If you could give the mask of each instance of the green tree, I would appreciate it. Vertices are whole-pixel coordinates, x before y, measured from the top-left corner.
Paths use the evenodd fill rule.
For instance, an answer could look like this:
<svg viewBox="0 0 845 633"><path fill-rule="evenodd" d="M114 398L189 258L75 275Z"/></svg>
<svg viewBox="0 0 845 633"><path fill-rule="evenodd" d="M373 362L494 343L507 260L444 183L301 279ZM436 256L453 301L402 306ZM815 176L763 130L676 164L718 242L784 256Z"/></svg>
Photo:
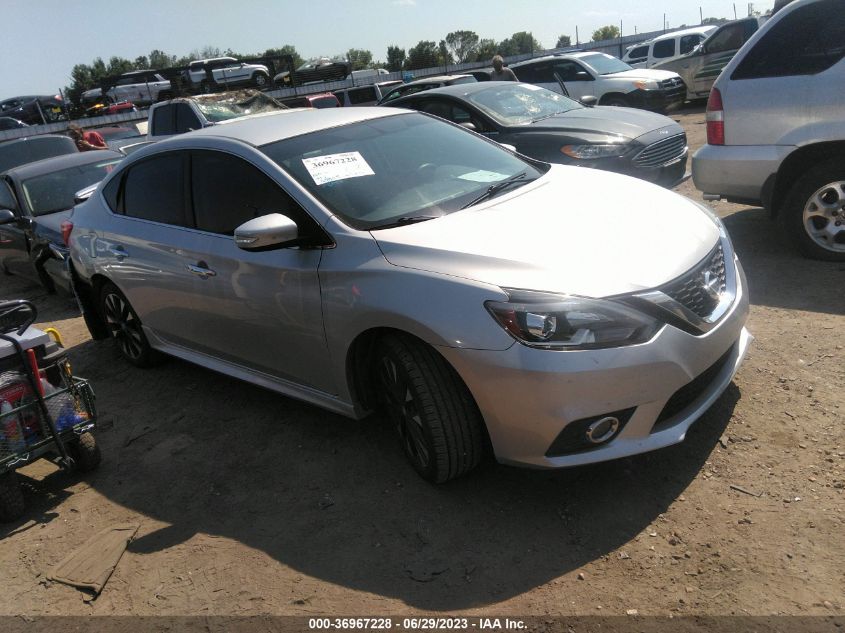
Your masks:
<svg viewBox="0 0 845 633"><path fill-rule="evenodd" d="M516 55L533 53L543 49L541 43L533 37L532 32L515 32L511 37L504 40L499 44L499 52L504 56Z"/></svg>
<svg viewBox="0 0 845 633"><path fill-rule="evenodd" d="M420 41L417 45L409 49L407 57L405 61L405 69L410 70L420 69L433 67L438 65L438 48L435 42L431 41Z"/></svg>
<svg viewBox="0 0 845 633"><path fill-rule="evenodd" d="M620 37L620 32L619 27L612 25L606 25L595 31L592 36L592 40L596 42L601 41L615 39Z"/></svg>
<svg viewBox="0 0 845 633"><path fill-rule="evenodd" d="M402 70L406 58L406 54L405 50L393 45L387 47L387 69L392 72L397 72Z"/></svg>
<svg viewBox="0 0 845 633"><path fill-rule="evenodd" d="M148 57L149 61L149 65L144 67L145 68L160 69L172 67L177 65L177 57L174 55L170 55L158 49L155 49L150 52Z"/></svg>
<svg viewBox="0 0 845 633"><path fill-rule="evenodd" d="M353 71L368 68L372 62L372 54L369 50L357 49L352 48L348 50L347 55L346 55L351 64L351 68Z"/></svg>
<svg viewBox="0 0 845 633"><path fill-rule="evenodd" d="M278 48L270 48L264 51L263 56L266 57L283 57L289 55L292 57L293 69L298 68L304 61L298 53L293 45L287 44ZM284 69L281 62L279 62L275 72L279 72Z"/></svg>
<svg viewBox="0 0 845 633"><path fill-rule="evenodd" d="M727 22L728 22L728 18L721 18L709 17L702 20L701 25L705 26L710 25L718 26Z"/></svg>
<svg viewBox="0 0 845 633"><path fill-rule="evenodd" d="M445 40L441 40L438 46L438 65L443 65L443 66L454 63L446 42Z"/></svg>
<svg viewBox="0 0 845 633"><path fill-rule="evenodd" d="M452 32L446 35L445 42L454 59L458 63L463 63L473 60L479 41L479 37L475 32L466 30L461 30Z"/></svg>
<svg viewBox="0 0 845 633"><path fill-rule="evenodd" d="M555 48L565 48L571 46L571 40L570 36L566 35L560 35L557 41Z"/></svg>
<svg viewBox="0 0 845 633"><path fill-rule="evenodd" d="M481 39L475 49L474 54L474 60L480 62L490 62L493 56L494 56L499 52L498 43L493 39Z"/></svg>

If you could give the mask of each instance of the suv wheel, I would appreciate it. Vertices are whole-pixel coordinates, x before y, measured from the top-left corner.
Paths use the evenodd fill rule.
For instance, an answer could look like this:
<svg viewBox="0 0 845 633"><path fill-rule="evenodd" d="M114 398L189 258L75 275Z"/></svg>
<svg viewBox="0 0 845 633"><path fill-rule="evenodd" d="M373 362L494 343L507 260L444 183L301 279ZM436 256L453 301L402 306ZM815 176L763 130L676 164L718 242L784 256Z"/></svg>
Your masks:
<svg viewBox="0 0 845 633"><path fill-rule="evenodd" d="M253 76L253 82L256 87L264 87L268 82L268 78L266 74L260 73L255 73Z"/></svg>
<svg viewBox="0 0 845 633"><path fill-rule="evenodd" d="M781 223L787 235L805 256L830 261L845 261L845 169L842 159L832 159L808 170L795 183L789 193L780 214Z"/></svg>
<svg viewBox="0 0 845 633"><path fill-rule="evenodd" d="M409 337L390 335L381 340L377 350L374 378L381 409L396 429L405 455L421 476L432 482L441 483L465 474L480 462L484 449L483 421L472 397L461 379L437 351L425 344Z"/></svg>
<svg viewBox="0 0 845 633"><path fill-rule="evenodd" d="M107 282L101 289L99 299L99 307L100 313L110 335L114 340L118 350L124 359L139 367L148 367L157 363L161 357L160 353L153 349L149 344L143 332L140 319L125 297L114 284Z"/></svg>

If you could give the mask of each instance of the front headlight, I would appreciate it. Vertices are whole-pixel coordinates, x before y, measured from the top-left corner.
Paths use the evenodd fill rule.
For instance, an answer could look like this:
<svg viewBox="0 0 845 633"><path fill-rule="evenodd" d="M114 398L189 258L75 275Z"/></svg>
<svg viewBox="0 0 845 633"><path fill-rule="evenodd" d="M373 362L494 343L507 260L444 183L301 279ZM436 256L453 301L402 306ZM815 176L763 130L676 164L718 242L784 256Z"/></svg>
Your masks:
<svg viewBox="0 0 845 633"><path fill-rule="evenodd" d="M658 85L657 81L651 80L639 80L634 82L635 88L642 90L657 90L659 86Z"/></svg>
<svg viewBox="0 0 845 633"><path fill-rule="evenodd" d="M614 144L598 144L576 145L568 145L561 147L561 152L572 158L585 160L612 157L618 157L624 155L628 145L616 143Z"/></svg>
<svg viewBox="0 0 845 633"><path fill-rule="evenodd" d="M487 301L485 306L494 318L504 329L521 343L533 347L574 350L627 346L645 342L651 339L661 326L660 322L632 308L612 300L598 300L505 289L509 296L509 302Z"/></svg>

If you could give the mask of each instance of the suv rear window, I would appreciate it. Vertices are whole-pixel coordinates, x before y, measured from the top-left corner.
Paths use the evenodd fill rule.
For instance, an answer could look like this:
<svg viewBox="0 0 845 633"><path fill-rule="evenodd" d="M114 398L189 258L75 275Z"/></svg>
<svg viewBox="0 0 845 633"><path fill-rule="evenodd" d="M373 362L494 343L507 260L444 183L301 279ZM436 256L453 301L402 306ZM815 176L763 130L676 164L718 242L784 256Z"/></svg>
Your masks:
<svg viewBox="0 0 845 633"><path fill-rule="evenodd" d="M823 0L796 9L784 17L759 40L737 67L732 76L734 80L816 74L826 70L841 60L845 54L845 14L842 10L841 0Z"/></svg>

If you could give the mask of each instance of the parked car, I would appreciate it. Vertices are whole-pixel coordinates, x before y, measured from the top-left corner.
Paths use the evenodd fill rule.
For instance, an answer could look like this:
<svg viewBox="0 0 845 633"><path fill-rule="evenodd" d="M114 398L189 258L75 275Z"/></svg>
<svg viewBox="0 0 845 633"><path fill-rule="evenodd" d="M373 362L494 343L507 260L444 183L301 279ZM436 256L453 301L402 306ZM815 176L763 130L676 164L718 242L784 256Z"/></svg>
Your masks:
<svg viewBox="0 0 845 633"><path fill-rule="evenodd" d="M352 81L353 85L357 84L362 80L368 78L376 78L385 75L390 75L389 71L383 68L370 68L366 69L362 69L353 71L348 75Z"/></svg>
<svg viewBox="0 0 845 633"><path fill-rule="evenodd" d="M377 104L389 90L396 86L403 84L402 80L389 80L368 85L342 89L332 91L341 104L341 106L347 107L352 106L368 106Z"/></svg>
<svg viewBox="0 0 845 633"><path fill-rule="evenodd" d="M707 25L682 29L656 37L646 42L628 47L621 60L634 68L651 68L657 64L675 59L690 52L703 42L711 34L718 29L713 25Z"/></svg>
<svg viewBox="0 0 845 633"><path fill-rule="evenodd" d="M0 131L25 128L29 127L28 125L22 122L17 119L10 117L2 116L0 119Z"/></svg>
<svg viewBox="0 0 845 633"><path fill-rule="evenodd" d="M30 125L44 124L67 119L64 107L64 102L60 94L51 96L20 96L0 101L0 115L13 118Z"/></svg>
<svg viewBox="0 0 845 633"><path fill-rule="evenodd" d="M335 95L329 92L304 95L276 99L282 104L290 108L298 108L302 107L309 108L326 108L341 107L341 104Z"/></svg>
<svg viewBox="0 0 845 633"><path fill-rule="evenodd" d="M64 261L67 254L67 248L62 238L61 225L70 215L76 191L101 181L124 156L115 152L103 150L85 152L49 158L10 169L0 176L0 213L5 210L5 217L0 216L0 267L5 273L23 276L42 284L50 291L59 290L70 294L69 279Z"/></svg>
<svg viewBox="0 0 845 633"><path fill-rule="evenodd" d="M711 34L704 43L685 55L675 59L658 63L652 68L677 73L683 80L687 90L686 98L691 99L706 98L714 82L726 65L741 47L758 29L765 21L766 17L750 17L724 24Z"/></svg>
<svg viewBox="0 0 845 633"><path fill-rule="evenodd" d="M620 60L607 54L594 52L582 52L542 57L509 65L520 81L537 85L553 91L567 94L578 101L587 96L594 96L600 105L627 106L658 111L662 111L679 106L685 100L685 89L680 77L676 73L651 69L634 69Z"/></svg>
<svg viewBox="0 0 845 633"><path fill-rule="evenodd" d="M157 140L222 123L238 118L288 109L276 100L258 91L245 89L240 91L217 94L211 94L175 99L158 103L152 106L149 111L147 129L147 140Z"/></svg>
<svg viewBox="0 0 845 633"><path fill-rule="evenodd" d="M515 154L461 127L424 114L387 108L299 110L242 120L157 143L128 157L73 214L70 242L73 277L94 338L111 337L127 361L145 367L162 351L357 419L378 408L397 429L407 457L421 476L438 483L466 473L481 460L488 439L498 461L550 469L607 460L675 444L730 383L751 338L744 327L749 304L743 275L722 223L704 206L646 182L606 172L548 164Z"/></svg>
<svg viewBox="0 0 845 633"><path fill-rule="evenodd" d="M274 76L273 80L275 84L284 87L297 86L309 83L331 81L340 81L346 79L351 73L351 64L347 59L337 58L320 57L307 61L295 70L292 79L290 71L284 71Z"/></svg>
<svg viewBox="0 0 845 633"><path fill-rule="evenodd" d="M138 129L135 125L127 125L123 126L107 126L94 129L104 138L109 149L119 152L122 147L130 145L146 140L146 135L140 133Z"/></svg>
<svg viewBox="0 0 845 633"><path fill-rule="evenodd" d="M403 96L444 86L476 83L477 81L472 75L464 74L457 75L442 75L426 77L421 79L398 85L390 90L378 103L378 105L386 104Z"/></svg>
<svg viewBox="0 0 845 633"><path fill-rule="evenodd" d="M686 135L679 124L660 114L628 108L602 107L586 107L571 99L536 86L512 82L486 82L436 88L394 100L386 105L412 109L435 115L473 130L498 142L512 146L522 154L544 161L613 171L641 178L671 188L684 179L688 154Z"/></svg>
<svg viewBox="0 0 845 633"><path fill-rule="evenodd" d="M104 93L101 86L81 93L81 101L82 105L95 103L106 97L113 102L129 101L139 106L145 106L158 101L172 98L173 94L172 83L154 70L141 70L124 73L111 82L105 82L106 91Z"/></svg>
<svg viewBox="0 0 845 633"><path fill-rule="evenodd" d="M38 135L40 136L22 138L0 144L0 174L17 166L60 155L78 153L78 149L74 141L67 136L55 135Z"/></svg>
<svg viewBox="0 0 845 633"><path fill-rule="evenodd" d="M707 106L707 143L693 157L693 181L708 199L725 198L730 201L763 206L779 220L787 236L806 257L845 262L845 120L841 114L845 97L845 18L840 0L797 0L779 11L764 25L728 64L713 86Z"/></svg>
<svg viewBox="0 0 845 633"><path fill-rule="evenodd" d="M270 73L266 65L243 63L232 57L215 58L191 61L186 72L186 77L190 83L200 87L201 92L205 93L215 84L225 88L234 87L253 86L259 88L269 85ZM211 80L208 76L209 70L211 74Z"/></svg>
<svg viewBox="0 0 845 633"><path fill-rule="evenodd" d="M85 117L94 117L112 114L137 111L137 107L130 101L114 101L109 97L100 95L99 97L91 98L87 99L83 104L84 110Z"/></svg>

